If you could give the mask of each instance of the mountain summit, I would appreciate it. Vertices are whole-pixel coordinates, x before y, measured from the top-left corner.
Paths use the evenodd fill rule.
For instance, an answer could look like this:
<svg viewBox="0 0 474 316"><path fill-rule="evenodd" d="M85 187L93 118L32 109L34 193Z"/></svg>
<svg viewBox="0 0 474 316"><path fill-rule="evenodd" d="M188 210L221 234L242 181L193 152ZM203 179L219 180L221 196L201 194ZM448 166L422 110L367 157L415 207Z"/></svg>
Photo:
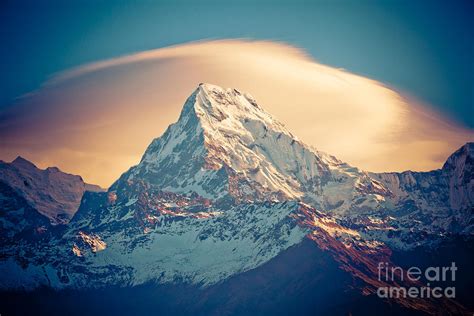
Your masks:
<svg viewBox="0 0 474 316"><path fill-rule="evenodd" d="M259 106L251 96L234 89L225 89L209 84L200 84L194 93L189 97L184 106L178 122L170 126L162 137L155 139L146 151L139 165L132 170L128 178L141 177L173 191L185 192L194 191L206 197L218 198L230 193L235 198L246 199L261 197L268 195L295 198L302 194L296 189L298 185L293 177L289 177L280 165L283 158L275 160L279 147L288 146L294 140L290 133ZM286 159L285 163L294 163L293 159ZM253 189L246 191L252 184ZM273 142L271 149L268 142ZM288 164L285 169L291 168Z"/></svg>

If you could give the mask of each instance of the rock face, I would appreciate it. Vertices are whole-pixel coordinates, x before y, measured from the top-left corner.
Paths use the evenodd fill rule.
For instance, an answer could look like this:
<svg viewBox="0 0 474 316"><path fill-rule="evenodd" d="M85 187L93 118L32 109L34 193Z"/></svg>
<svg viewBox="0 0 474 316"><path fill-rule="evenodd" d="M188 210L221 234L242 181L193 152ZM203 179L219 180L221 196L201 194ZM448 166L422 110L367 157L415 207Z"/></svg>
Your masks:
<svg viewBox="0 0 474 316"><path fill-rule="evenodd" d="M22 157L18 157L10 163L0 161L0 181L3 187L8 186L12 192L22 197L31 207L35 209L42 215L48 218L52 224L63 224L68 222L76 212L79 207L81 199L85 191L101 191L102 189L98 186L85 183L80 176L63 173L58 168L52 167L43 170L39 169L32 163Z"/></svg>
<svg viewBox="0 0 474 316"><path fill-rule="evenodd" d="M139 164L126 172L105 192L85 192L80 207L66 227L53 230L38 242L32 243L26 239L18 245L6 244L2 246L0 259L1 287L10 289L22 287L32 289L43 286L80 289L112 286L136 286L149 283L164 285L184 284L214 290L224 282L282 261L280 255L309 242L315 247L332 258L346 278L355 280L352 288L366 295L374 295L377 288L386 284L377 279L377 262L391 262L392 250L403 251L417 247L430 247L448 239L472 234L473 190L472 163L472 144L467 144L450 157L442 169L424 173L414 172L374 174L360 170L306 145L295 137L279 122L261 108L251 96L233 89L225 89L209 84L201 84L186 102L178 121L150 144ZM433 313L438 302L407 299L396 301L401 307ZM457 311L463 309L450 300L441 303L445 310ZM51 209L46 208L38 215L51 217Z"/></svg>
<svg viewBox="0 0 474 316"><path fill-rule="evenodd" d="M462 210L474 206L474 143L468 143L452 154L442 168L442 170L448 178L449 184L449 199L450 207L454 210Z"/></svg>
<svg viewBox="0 0 474 316"><path fill-rule="evenodd" d="M393 212L400 213L398 218L406 224L413 221L428 231L446 234L453 233L471 234L474 230L474 175L473 171L474 161L474 143L467 143L448 158L442 169L426 172L416 172L408 171L401 173L384 173L372 175L386 186L394 194L387 199L394 207L387 209L385 213Z"/></svg>

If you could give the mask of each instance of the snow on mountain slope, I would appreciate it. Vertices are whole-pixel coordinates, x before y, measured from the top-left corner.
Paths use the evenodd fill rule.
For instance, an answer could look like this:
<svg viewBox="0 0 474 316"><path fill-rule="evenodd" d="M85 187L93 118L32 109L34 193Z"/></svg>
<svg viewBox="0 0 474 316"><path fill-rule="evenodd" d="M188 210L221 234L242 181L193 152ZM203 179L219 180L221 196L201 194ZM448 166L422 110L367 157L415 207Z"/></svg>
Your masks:
<svg viewBox="0 0 474 316"><path fill-rule="evenodd" d="M21 286L33 288L43 285L58 288L70 287L77 288L113 285L136 285L149 282L168 283L181 282L209 286L238 273L252 269L266 262L294 244L300 243L308 231L301 227L288 215L296 210L298 206L296 202L245 204L234 206L223 211L203 212L190 212L187 208L198 207L202 210L202 205L191 205L181 208L178 213L175 207L169 206L173 201L154 201L161 193L148 191L150 198L146 205L139 202L144 197L134 200L122 200L106 208L111 214L122 213L116 217L108 216L101 221L98 217L71 222L71 228L59 239L53 239L49 247L35 249L36 256L29 259L28 267L22 274L28 274L29 283L25 281L25 277L20 278ZM18 263L10 260L0 265L0 271L21 270ZM3 287L18 287L14 277L1 280ZM183 203L186 198L174 195L178 202ZM50 258L65 258L56 260L52 263Z"/></svg>
<svg viewBox="0 0 474 316"><path fill-rule="evenodd" d="M24 198L28 204L40 213L50 219L52 224L67 223L77 210L80 204L81 199L85 191L98 191L103 190L99 187L85 183L80 176L63 173L58 168L52 167L43 170L39 169L32 163L21 157L17 157L13 162L9 163L0 161L0 181L9 186L18 194Z"/></svg>
<svg viewBox="0 0 474 316"><path fill-rule="evenodd" d="M105 233L105 238L108 242L108 248L101 253L89 259L95 269L101 269L109 264L110 252L120 259L116 262L121 266L133 266L133 273L130 277L131 284L139 284L152 280L167 282L178 280L206 285L215 283L232 275L254 268L267 261L283 250L301 241L306 232L290 221L287 215L294 209L295 205L241 205L227 210L221 214L204 219L189 217L179 220L172 216L162 215L155 217L158 222L169 221L169 224L161 226L157 230L144 234L140 246L130 249L129 244L122 236L114 234L109 238ZM136 240L137 236L133 236L130 241Z"/></svg>
<svg viewBox="0 0 474 316"><path fill-rule="evenodd" d="M22 262L23 266L10 259L0 265L0 272L10 272L2 278L2 288L34 288L45 286L56 288L93 288L113 285L132 286L149 283L172 284L187 284L208 288L249 270L259 267L277 257L287 249L302 242L305 236L314 242L315 247L329 253L345 272L354 279L354 287L367 295L376 291L377 287L391 284L377 280L377 262L390 262L391 250L381 242L366 240L356 231L337 224L335 219L300 202L242 203L219 211L217 206L204 199L155 190L144 183L134 183L114 199L110 199L107 193L88 193L87 195L100 195L101 201L91 201L102 212L88 212L88 196L83 200L85 208L78 211L66 233L59 238L53 238L47 247L39 245L31 250L37 255ZM402 306L428 311L436 310L439 302L408 298L395 300ZM457 304L446 300L447 307L456 308Z"/></svg>

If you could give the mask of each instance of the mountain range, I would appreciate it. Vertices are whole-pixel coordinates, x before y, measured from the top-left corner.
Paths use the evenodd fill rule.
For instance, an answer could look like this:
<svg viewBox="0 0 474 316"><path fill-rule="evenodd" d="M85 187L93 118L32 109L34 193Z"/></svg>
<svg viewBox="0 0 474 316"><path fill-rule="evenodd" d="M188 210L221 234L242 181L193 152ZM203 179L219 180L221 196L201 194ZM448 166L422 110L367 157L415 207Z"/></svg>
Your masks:
<svg viewBox="0 0 474 316"><path fill-rule="evenodd" d="M428 172L374 173L361 170L305 144L262 108L251 95L235 89L226 89L210 84L200 84L186 101L178 120L150 144L139 163L128 170L107 190L86 183L78 176L66 174L55 168L41 170L21 157L10 163L0 163L1 213L0 286L7 306L25 300L49 309L49 313L81 313L100 310L97 294L106 302L122 297L120 311L128 310L148 314L150 309L164 313L203 314L322 314L375 313L380 310L395 314L463 314L474 308L468 294L473 290L471 268L474 225L474 143L467 143L451 155L441 169ZM377 298L377 289L387 286L414 285L407 281L392 282L380 280L377 269L380 261L392 266L442 264L445 253L460 265L459 270L465 281L461 281L457 299ZM71 293L95 303L69 310ZM141 307L127 301L131 296Z"/></svg>

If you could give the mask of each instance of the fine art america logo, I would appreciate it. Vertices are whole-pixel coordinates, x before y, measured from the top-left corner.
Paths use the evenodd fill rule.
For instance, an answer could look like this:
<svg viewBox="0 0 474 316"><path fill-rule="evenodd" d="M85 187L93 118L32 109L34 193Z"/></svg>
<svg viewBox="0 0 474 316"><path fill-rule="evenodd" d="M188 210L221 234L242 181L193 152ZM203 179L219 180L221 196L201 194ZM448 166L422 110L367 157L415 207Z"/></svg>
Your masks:
<svg viewBox="0 0 474 316"><path fill-rule="evenodd" d="M456 274L457 268L455 262L451 262L451 266L445 266L441 267L431 266L423 269L418 267L411 267L405 270L400 267L391 266L386 262L379 262L378 267L378 280L382 282L388 282L387 286L378 288L377 295L381 298L439 298L443 297L451 298L455 298L455 286L444 287L438 286L433 286L433 284L454 283L456 279ZM400 283L409 284L409 286L399 286ZM388 286L388 284L396 284L393 286Z"/></svg>

